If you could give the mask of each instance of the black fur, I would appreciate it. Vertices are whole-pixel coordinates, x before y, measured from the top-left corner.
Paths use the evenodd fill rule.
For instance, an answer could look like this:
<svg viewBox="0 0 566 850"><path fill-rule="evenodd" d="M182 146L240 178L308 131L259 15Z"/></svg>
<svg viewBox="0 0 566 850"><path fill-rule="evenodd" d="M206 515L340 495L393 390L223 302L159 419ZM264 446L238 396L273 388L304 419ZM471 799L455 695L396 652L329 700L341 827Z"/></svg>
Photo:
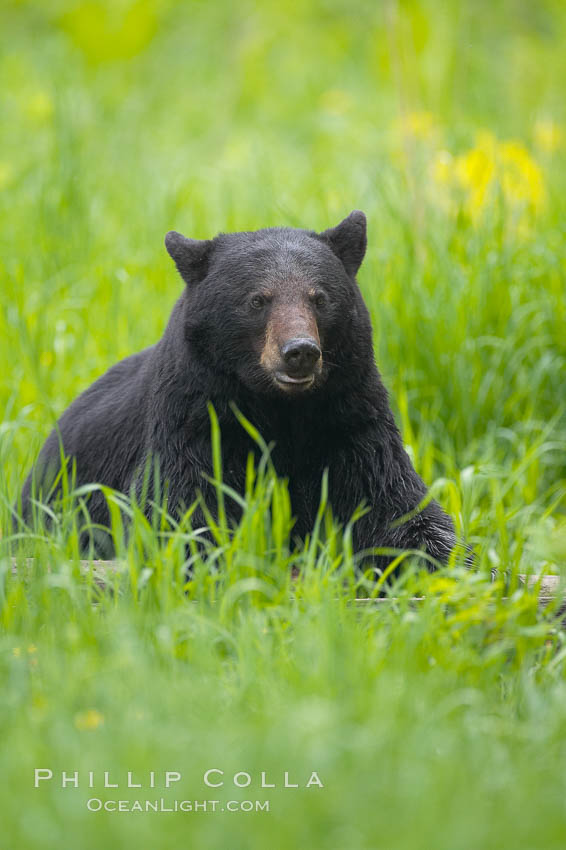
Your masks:
<svg viewBox="0 0 566 850"><path fill-rule="evenodd" d="M445 560L455 542L452 521L433 500L404 523L395 522L415 510L427 492L405 452L374 359L370 318L354 277L362 261L366 246L366 221L362 212L354 212L335 228L321 233L284 227L222 235L208 241L189 240L177 233L168 233L165 244L186 284L159 343L116 364L73 402L57 422L66 455L76 458L77 484L99 482L126 493L141 487L140 471L149 458L158 456L162 481L167 480L169 512L191 505L199 488L213 507L215 501L202 473L211 474L210 422L206 402L212 401L221 425L225 483L241 492L250 440L232 413L231 401L259 430L267 442L275 442L272 458L278 474L288 478L297 534L306 535L313 523L319 503L323 470L328 469L329 498L335 517L346 523L358 505L365 503L371 509L354 527L355 550L381 546L398 549L421 548L440 561ZM322 352L322 369L311 388L301 392L284 393L260 361L269 315L281 303L289 311L301 308L316 320ZM32 475L45 494L59 464L59 438L55 429L49 436L22 490L23 516L29 520ZM93 522L109 523L104 497L98 492L88 503ZM250 295L267 287L274 299L259 310L251 306ZM323 306L313 306L311 302L313 289L322 294Z"/></svg>

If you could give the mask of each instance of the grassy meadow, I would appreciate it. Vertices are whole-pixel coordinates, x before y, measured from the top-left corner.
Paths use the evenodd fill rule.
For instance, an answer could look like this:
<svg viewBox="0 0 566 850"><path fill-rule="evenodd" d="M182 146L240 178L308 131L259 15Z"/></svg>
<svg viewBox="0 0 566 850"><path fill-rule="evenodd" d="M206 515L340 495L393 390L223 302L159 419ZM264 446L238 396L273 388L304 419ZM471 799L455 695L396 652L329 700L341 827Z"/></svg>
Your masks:
<svg viewBox="0 0 566 850"><path fill-rule="evenodd" d="M541 612L535 590L519 588L517 574L566 573L566 20L560 0L449 0L419 0L205 3L198 0L3 0L0 9L0 719L1 847L13 850L64 848L314 848L324 850L515 848L563 850L566 839L566 637L553 604ZM244 518L236 530L219 521L206 562L200 558L187 524L161 537L133 507L131 537L121 535L117 495L112 495L119 564L105 589L80 572L78 543L70 512L48 533L10 537L10 512L29 467L60 412L112 363L158 340L182 285L162 244L169 228L197 238L278 224L325 230L356 208L368 215L369 248L358 278L374 322L376 357L415 466L477 554L473 572L455 562L431 576L409 567L387 590L397 601L353 606L353 597L380 592L356 571L347 529L335 528L323 503L311 538L296 546L285 483L275 480L267 462L249 473ZM190 801L193 811L88 811L90 799ZM210 768L224 770L224 786L206 787L202 774ZM193 582L183 580L186 545L193 546ZM61 787L61 771L79 774L79 787ZM52 770L54 779L34 785L34 769ZM250 774L248 787L233 785L237 773ZM182 776L164 789L165 770ZM305 787L314 770L324 785Z"/></svg>

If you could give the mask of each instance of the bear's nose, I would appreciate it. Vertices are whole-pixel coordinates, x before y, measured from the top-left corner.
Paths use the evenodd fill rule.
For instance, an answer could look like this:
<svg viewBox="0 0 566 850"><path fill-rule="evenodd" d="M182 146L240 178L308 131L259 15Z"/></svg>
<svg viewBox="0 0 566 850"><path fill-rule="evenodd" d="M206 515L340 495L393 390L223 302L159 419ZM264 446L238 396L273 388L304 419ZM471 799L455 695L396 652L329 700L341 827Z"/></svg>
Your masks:
<svg viewBox="0 0 566 850"><path fill-rule="evenodd" d="M288 373L293 376L303 376L311 373L315 364L321 356L321 349L314 339L310 338L294 338L286 342L281 348L281 353Z"/></svg>

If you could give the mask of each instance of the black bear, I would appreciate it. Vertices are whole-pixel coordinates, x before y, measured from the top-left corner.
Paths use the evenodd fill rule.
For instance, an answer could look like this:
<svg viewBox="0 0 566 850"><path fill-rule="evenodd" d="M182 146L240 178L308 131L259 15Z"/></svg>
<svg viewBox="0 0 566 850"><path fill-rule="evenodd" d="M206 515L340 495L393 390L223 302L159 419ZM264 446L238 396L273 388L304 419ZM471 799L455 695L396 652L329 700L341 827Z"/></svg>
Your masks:
<svg viewBox="0 0 566 850"><path fill-rule="evenodd" d="M22 490L23 517L30 520L32 490L44 499L60 463L60 438L65 454L76 462L76 485L94 481L126 493L137 490L148 459L158 458L161 480L166 483L170 515L192 504L199 489L212 508L216 501L205 476L212 474L209 401L213 404L221 426L224 482L242 493L250 439L233 414L231 402L254 424L267 442L274 444L272 458L277 474L288 479L297 536L304 536L312 527L319 503L323 471L327 468L329 501L336 519L346 523L362 502L370 509L353 527L355 550L377 547L424 550L436 559L445 562L456 541L452 521L433 500L418 509L427 492L403 447L374 358L370 318L355 278L366 251L366 217L356 210L335 227L322 232L282 227L228 234L200 242L170 231L164 243L186 285L159 343L114 365L69 406L48 438ZM107 526L108 512L103 494L96 491L88 503L92 522Z"/></svg>

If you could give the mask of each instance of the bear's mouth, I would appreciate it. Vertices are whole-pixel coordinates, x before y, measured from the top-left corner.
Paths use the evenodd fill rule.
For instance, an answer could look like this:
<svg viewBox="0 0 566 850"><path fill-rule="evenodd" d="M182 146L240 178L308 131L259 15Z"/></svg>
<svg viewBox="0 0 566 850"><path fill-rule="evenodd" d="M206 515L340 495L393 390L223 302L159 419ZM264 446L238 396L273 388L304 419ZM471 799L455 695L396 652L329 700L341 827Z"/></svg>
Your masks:
<svg viewBox="0 0 566 850"><path fill-rule="evenodd" d="M304 376L293 377L284 372L276 371L274 377L278 384L283 385L287 388L295 387L306 388L310 386L314 383L315 377L314 373Z"/></svg>

